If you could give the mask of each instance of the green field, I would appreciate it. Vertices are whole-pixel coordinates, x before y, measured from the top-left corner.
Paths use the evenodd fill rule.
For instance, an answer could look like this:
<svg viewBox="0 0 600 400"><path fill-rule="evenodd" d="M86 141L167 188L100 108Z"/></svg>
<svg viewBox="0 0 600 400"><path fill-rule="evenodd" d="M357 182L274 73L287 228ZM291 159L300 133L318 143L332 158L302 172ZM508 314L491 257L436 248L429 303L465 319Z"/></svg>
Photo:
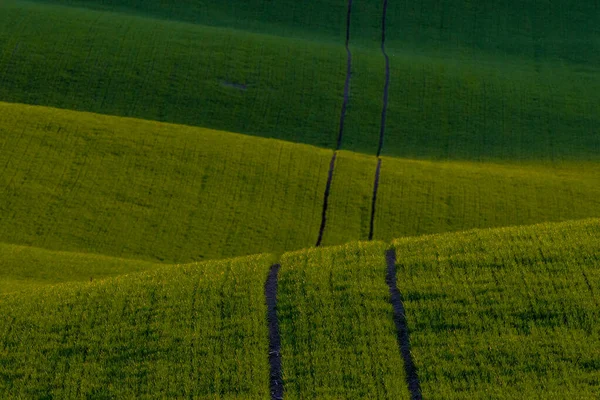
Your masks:
<svg viewBox="0 0 600 400"><path fill-rule="evenodd" d="M185 262L273 251L280 252L313 246L318 236L323 195L331 151L310 146L198 128L0 102L0 152L9 155L0 166L0 242L63 251L86 252L158 262ZM398 236L446 232L474 228L514 225L600 216L600 169L597 162L523 165L463 162L431 162L384 157L374 227L375 239L388 240ZM376 162L374 157L342 151L336 163L323 244L332 245L368 238L373 184Z"/></svg>
<svg viewBox="0 0 600 400"><path fill-rule="evenodd" d="M251 33L240 30L139 17L134 15L7 0L0 7L0 100L185 124L334 148L336 142L346 67L343 33L334 42L324 33L323 41L306 36L276 36L277 32ZM412 158L472 160L599 160L600 134L598 63L548 58L536 59L510 53L473 50L461 55L451 55L433 47L421 50L410 47L390 47L391 85L384 154ZM349 107L342 149L372 154L377 151L385 65L374 32L365 42L360 34L351 37L351 48L354 52ZM357 1L352 24L365 33L380 26L379 10ZM391 6L388 26L395 24ZM323 11L331 10L324 4Z"/></svg>
<svg viewBox="0 0 600 400"><path fill-rule="evenodd" d="M510 399L525 398L548 399L596 399L600 388L600 329L597 323L600 317L599 299L600 291L600 226L598 219L580 222L471 232L393 241L398 257L398 286L404 297L411 334L412 349L419 372L423 392L430 399Z"/></svg>
<svg viewBox="0 0 600 400"><path fill-rule="evenodd" d="M600 391L600 123L600 3L596 0L488 0L425 0L416 3L385 0L0 0L0 399L127 399L131 398L250 399L300 399L595 399Z"/></svg>
<svg viewBox="0 0 600 400"><path fill-rule="evenodd" d="M197 396L211 398L266 398L268 390L267 338L263 286L269 265L277 258L266 255L179 266L168 266L106 280L45 286L0 296L0 394L3 398L94 397ZM413 355L417 366L424 398L440 399L459 398L593 398L600 388L598 311L600 220L593 220L398 239L392 242L397 254L397 282L406 306ZM389 302L384 253L392 245L379 242L363 243L288 253L280 257L278 312L282 342L281 350L286 398L409 398ZM110 267L114 260L78 255L81 269L106 264Z"/></svg>
<svg viewBox="0 0 600 400"><path fill-rule="evenodd" d="M56 285L24 293L0 297L0 395L4 398L146 398L154 396L176 398L265 398L268 391L269 371L266 357L268 344L264 319L266 308L264 304L263 287L272 256L255 256L249 258L172 267L92 283Z"/></svg>

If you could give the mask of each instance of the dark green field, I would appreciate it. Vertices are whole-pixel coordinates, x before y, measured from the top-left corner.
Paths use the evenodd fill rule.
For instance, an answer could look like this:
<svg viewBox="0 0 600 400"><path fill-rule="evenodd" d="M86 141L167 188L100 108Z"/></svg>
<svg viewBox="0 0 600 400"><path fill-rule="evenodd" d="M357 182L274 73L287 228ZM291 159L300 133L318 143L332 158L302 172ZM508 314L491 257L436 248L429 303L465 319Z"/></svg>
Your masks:
<svg viewBox="0 0 600 400"><path fill-rule="evenodd" d="M285 0L2 0L0 7L0 399L120 399L124 398L297 399L596 399L600 391L600 201L600 2L594 1L538 0L442 1L350 0L298 1Z"/></svg>

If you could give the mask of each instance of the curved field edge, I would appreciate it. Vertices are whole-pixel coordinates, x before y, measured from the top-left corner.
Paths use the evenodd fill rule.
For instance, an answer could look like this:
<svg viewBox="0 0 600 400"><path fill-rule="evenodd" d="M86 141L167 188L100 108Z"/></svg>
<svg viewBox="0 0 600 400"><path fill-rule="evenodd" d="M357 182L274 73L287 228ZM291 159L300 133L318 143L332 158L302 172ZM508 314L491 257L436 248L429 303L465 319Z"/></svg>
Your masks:
<svg viewBox="0 0 600 400"><path fill-rule="evenodd" d="M199 128L39 107L0 103L0 151L7 156L0 165L0 242L35 246L53 250L80 251L165 262L185 262L303 248L313 244L318 234L321 201L331 151L297 144Z"/></svg>
<svg viewBox="0 0 600 400"><path fill-rule="evenodd" d="M279 257L266 255L175 266L94 282L61 284L0 296L0 393L34 397L53 395L68 399L87 394L94 396L141 396L159 393L169 396L229 396L235 398L266 398L269 388L267 312L263 289L270 267L278 258L281 263L278 301L284 384L290 399L310 396L368 398L377 395L408 399L386 281L385 250L393 247L397 253L397 284L405 304L414 358L425 398L487 398L510 399L523 392L548 399L565 392L585 398L598 390L598 359L593 350L600 345L600 335L595 322L598 318L600 219L523 227L492 229L400 239L392 243L366 242L292 252Z"/></svg>
<svg viewBox="0 0 600 400"><path fill-rule="evenodd" d="M282 252L312 246L317 238L331 150L281 141L207 129L34 106L0 103L0 152L7 155L0 164L0 242L56 250L93 253L165 263L196 261L268 252ZM376 240L478 228L529 224L600 216L600 169L595 162L531 163L527 164L425 161L383 157L373 229ZM335 245L369 238L374 174L377 158L340 150L333 176L323 245Z"/></svg>
<svg viewBox="0 0 600 400"><path fill-rule="evenodd" d="M82 281L92 281L127 274L140 272L158 268L164 265L141 260L119 258L95 254L59 251L53 251L39 248L0 243L0 295L12 292L31 290L43 285Z"/></svg>
<svg viewBox="0 0 600 400"><path fill-rule="evenodd" d="M263 287L273 257L267 254L242 258L171 267L85 284L62 284L32 291L24 302L24 296L6 295L0 301L2 312L0 319L0 392L3 398L35 398L46 397L63 398L100 397L119 398L164 396L175 398L184 397L267 398L269 379L267 329L263 323L266 315Z"/></svg>

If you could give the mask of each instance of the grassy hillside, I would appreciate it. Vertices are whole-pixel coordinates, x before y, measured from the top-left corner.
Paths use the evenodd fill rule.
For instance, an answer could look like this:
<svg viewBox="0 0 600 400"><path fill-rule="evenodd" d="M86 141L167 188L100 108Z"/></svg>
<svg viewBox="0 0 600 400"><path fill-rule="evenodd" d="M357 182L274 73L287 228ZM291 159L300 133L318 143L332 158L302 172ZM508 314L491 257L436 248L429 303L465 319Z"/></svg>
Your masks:
<svg viewBox="0 0 600 400"><path fill-rule="evenodd" d="M527 164L424 161L383 157L376 207L374 230L374 239L385 240L400 236L410 236L478 228L531 224L547 221L557 221L600 216L600 166L596 163L535 163ZM368 238L376 158L343 151L338 156L329 200L328 219L323 241L325 245L339 244L358 239L364 240Z"/></svg>
<svg viewBox="0 0 600 400"><path fill-rule="evenodd" d="M102 12L53 5L8 0L0 4L0 100L186 124L334 148L337 137L346 68L343 32L336 40L311 36L283 37L265 29L271 35L138 17L128 14ZM393 47L393 36L402 30L394 25L397 4L389 8L390 92L384 154L411 158L489 160L598 160L600 149L600 118L596 105L600 103L600 82L596 63L581 64L574 61L531 57L498 51L474 51L458 54L434 48ZM351 26L373 38L363 43L359 34L352 32L350 45L353 53L350 99L342 149L374 154L379 141L385 63L379 48L381 17L380 3L356 2ZM299 24L319 8L304 6L296 13ZM262 15L260 10L283 6L289 2L271 2L255 9L255 20ZM332 4L323 2L321 11L325 16ZM595 35L588 35L586 43L596 43ZM235 6L236 13L246 8Z"/></svg>
<svg viewBox="0 0 600 400"><path fill-rule="evenodd" d="M325 184L331 151L303 145L203 129L39 107L0 103L0 151L7 156L0 165L0 242L75 252L86 252L164 262L183 262L272 251L281 252L313 246L318 238ZM403 235L412 235L600 216L600 169L596 163L575 163L515 165L486 163L418 161L385 157L382 166L374 229L376 239L386 240ZM330 245L368 238L376 161L374 157L343 151L338 156L332 185L323 244Z"/></svg>
<svg viewBox="0 0 600 400"><path fill-rule="evenodd" d="M274 257L266 255L180 266L171 266L102 281L56 285L0 297L0 394L3 398L36 397L84 398L148 396L227 398L267 398L269 389L267 329L264 283ZM600 221L592 220L399 239L393 243L397 256L397 284L404 300L412 347L424 398L440 399L467 398L593 398L600 388L598 312ZM281 352L286 398L409 398L389 299L384 252L392 245L372 242L286 253L280 259L278 314L282 345Z"/></svg>
<svg viewBox="0 0 600 400"><path fill-rule="evenodd" d="M322 399L346 398L365 399L381 398L390 399L409 399L392 317L392 306L388 303L389 294L385 279L385 263L383 257L386 245L382 243L354 243L338 248L303 251L284 255L281 260L278 304L282 345L282 359L286 398L293 399L307 398Z"/></svg>
<svg viewBox="0 0 600 400"><path fill-rule="evenodd" d="M599 301L600 283L600 220L590 220L563 224L480 231L394 241L398 257L398 286L403 295L411 334L412 350L418 369L424 396L429 399L509 399L526 398L549 399L595 399L600 388L600 331L597 322L600 317Z"/></svg>
<svg viewBox="0 0 600 400"><path fill-rule="evenodd" d="M110 257L94 254L53 251L25 246L20 246L0 243L0 294L4 294L19 291L31 290L43 285L80 281L90 281L149 270L159 267L160 265L145 261Z"/></svg>
<svg viewBox="0 0 600 400"><path fill-rule="evenodd" d="M60 110L2 103L0 107L0 153L8 155L0 165L0 242L27 245L56 250L83 251L122 257L131 257L167 262L179 262L307 247L314 244L318 235L322 198L331 151L296 144L208 130Z"/></svg>
<svg viewBox="0 0 600 400"><path fill-rule="evenodd" d="M458 54L483 51L505 55L512 54L534 59L556 59L597 65L600 57L600 7L596 1L585 0L574 3L566 0L543 1L521 0L504 1L496 0L481 3L465 0L425 1L418 2L388 2L388 45L393 48L433 49ZM290 36L313 36L322 39L336 40L344 37L347 2L328 0L313 2L297 2L290 0L235 0L226 2L215 0L190 1L128 0L45 0L53 3L132 13L208 25L234 28ZM353 1L351 36L356 42L366 46L380 40L383 1L373 0Z"/></svg>
<svg viewBox="0 0 600 400"><path fill-rule="evenodd" d="M269 377L267 357L267 329L263 323L266 312L263 287L271 260L270 256L256 256L248 258L166 268L96 283L58 285L19 295L7 295L0 298L0 361L0 395L4 398L148 398L156 396L206 398L267 398Z"/></svg>

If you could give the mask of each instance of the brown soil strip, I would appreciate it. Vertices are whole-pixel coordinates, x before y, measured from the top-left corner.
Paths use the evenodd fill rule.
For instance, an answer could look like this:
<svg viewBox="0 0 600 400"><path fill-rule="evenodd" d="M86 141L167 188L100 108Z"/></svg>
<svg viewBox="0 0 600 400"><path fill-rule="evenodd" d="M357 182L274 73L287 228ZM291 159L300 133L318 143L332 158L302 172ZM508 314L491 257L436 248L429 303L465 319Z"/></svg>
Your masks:
<svg viewBox="0 0 600 400"><path fill-rule="evenodd" d="M269 353L268 353L270 368L270 392L272 400L278 400L283 399L283 394L284 390L282 372L281 353L281 344L279 327L277 315L277 301L278 273L280 269L280 264L275 264L271 266L267 280L265 284L265 293L267 308L267 318L269 338Z"/></svg>
<svg viewBox="0 0 600 400"><path fill-rule="evenodd" d="M376 169L372 199L371 215L370 219L370 223L369 240L373 240L374 230L374 222L376 211L376 203L379 184L380 174L382 161L379 157Z"/></svg>
<svg viewBox="0 0 600 400"><path fill-rule="evenodd" d="M397 339L404 362L407 383L412 400L422 400L421 390L416 367L410 349L410 341L405 309L402 300L401 294L397 287L396 268L396 253L394 249L386 251L387 274L386 277L386 283L388 284L390 293L390 302L393 308L394 317L393 317L397 332Z"/></svg>

